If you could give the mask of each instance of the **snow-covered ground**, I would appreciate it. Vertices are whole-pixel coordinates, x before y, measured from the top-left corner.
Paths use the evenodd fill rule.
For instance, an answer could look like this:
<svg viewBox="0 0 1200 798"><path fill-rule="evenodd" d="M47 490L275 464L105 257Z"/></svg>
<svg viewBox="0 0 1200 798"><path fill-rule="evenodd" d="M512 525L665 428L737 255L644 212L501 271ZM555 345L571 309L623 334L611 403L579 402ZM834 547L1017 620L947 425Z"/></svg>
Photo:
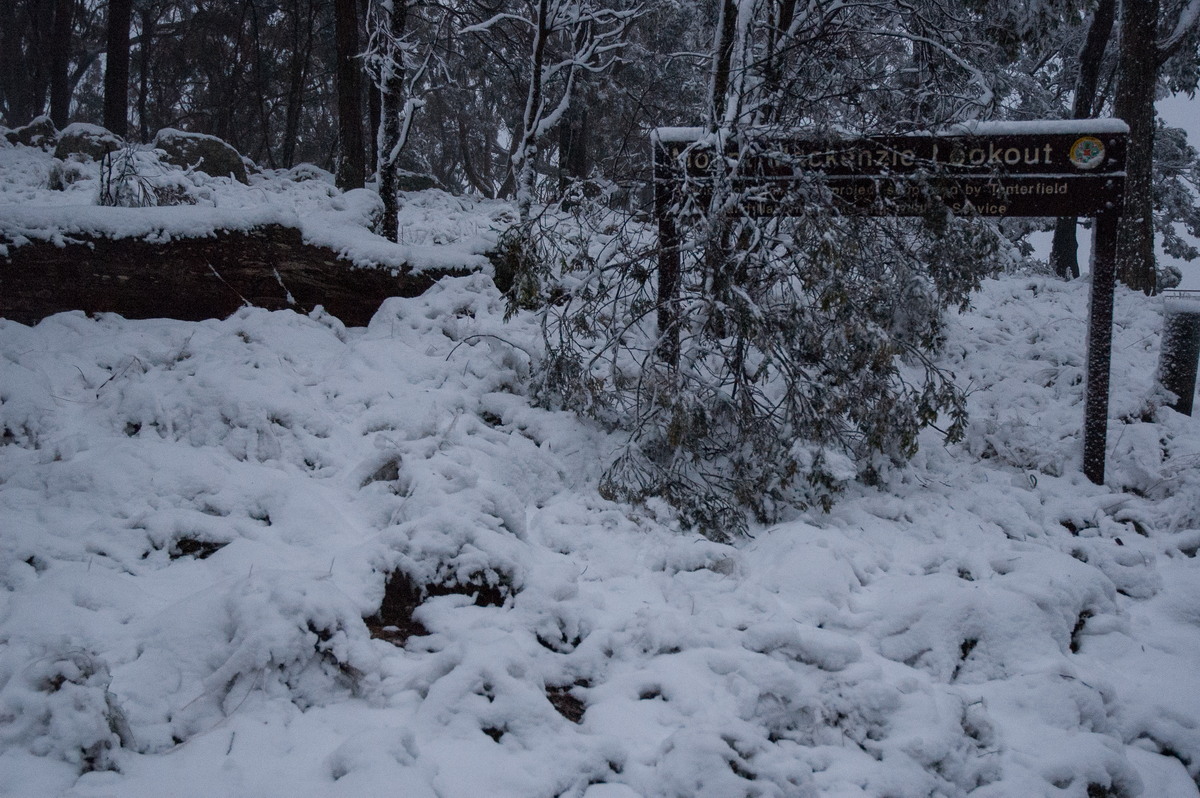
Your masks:
<svg viewBox="0 0 1200 798"><path fill-rule="evenodd" d="M1087 286L1028 275L988 281L970 311L953 320L943 361L969 389L972 420L966 441L947 448L932 434L910 468L879 488L853 488L830 514L810 514L726 546L677 530L668 507L629 508L598 497L595 479L618 441L568 414L530 408L523 387L539 335L525 315L504 322L504 304L487 276L446 279L423 297L386 301L367 328L346 329L333 318L247 308L224 320L195 323L59 314L33 327L0 321L0 796L459 797L463 798L767 796L1186 798L1200 791L1200 421L1160 407L1154 384L1162 300L1118 292L1107 486L1094 486L1079 474ZM414 613L423 630L398 647L368 630L392 572L439 587ZM489 210L456 224L486 229Z"/></svg>

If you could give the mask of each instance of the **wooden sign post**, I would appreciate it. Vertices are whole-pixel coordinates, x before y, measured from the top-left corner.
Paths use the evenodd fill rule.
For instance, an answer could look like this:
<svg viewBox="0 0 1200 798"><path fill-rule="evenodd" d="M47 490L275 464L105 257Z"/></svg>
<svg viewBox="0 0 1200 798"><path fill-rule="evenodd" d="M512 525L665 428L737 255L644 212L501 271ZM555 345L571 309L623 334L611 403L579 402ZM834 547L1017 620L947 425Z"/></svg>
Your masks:
<svg viewBox="0 0 1200 798"><path fill-rule="evenodd" d="M1129 127L1117 119L968 124L942 131L859 138L784 136L748 130L736 137L711 134L700 128L662 128L653 133L654 171L659 237L658 325L661 337L660 356L673 365L679 357L676 305L681 277L680 239L676 221L679 210L689 201L705 209L719 180L740 198L738 212L754 216L797 216L814 196L846 215L889 216L923 216L933 213L1001 217L1095 217L1084 424L1084 474L1098 485L1104 481L1117 223L1122 210Z"/></svg>

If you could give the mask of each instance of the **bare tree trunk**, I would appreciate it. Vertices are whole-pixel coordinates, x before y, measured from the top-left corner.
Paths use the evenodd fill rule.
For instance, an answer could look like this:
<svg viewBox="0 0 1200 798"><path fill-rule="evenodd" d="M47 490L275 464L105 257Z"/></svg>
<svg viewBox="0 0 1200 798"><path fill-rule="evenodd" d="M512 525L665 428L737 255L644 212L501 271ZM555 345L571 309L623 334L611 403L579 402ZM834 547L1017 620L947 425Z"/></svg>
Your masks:
<svg viewBox="0 0 1200 798"><path fill-rule="evenodd" d="M270 82L267 76L268 71L264 63L264 48L260 45L262 41L260 19L256 3L252 1L245 4L249 14L250 39L252 43L253 63L250 72L250 83L254 88L255 103L258 122L258 133L256 137L259 141L258 150L271 168L277 167L273 145L275 138L271 128L271 97L269 91Z"/></svg>
<svg viewBox="0 0 1200 798"><path fill-rule="evenodd" d="M304 109L306 89L311 61L317 7L313 1L303 4L297 0L294 7L292 62L291 60L283 147L281 157L283 167L290 167L294 164L296 143L298 138L301 117Z"/></svg>
<svg viewBox="0 0 1200 798"><path fill-rule="evenodd" d="M491 148L486 144L478 147L472 142L468 123L462 116L456 114L455 118L459 156L467 182L484 196L493 199L499 195L491 178L493 162ZM474 161L477 154L479 159L479 165Z"/></svg>
<svg viewBox="0 0 1200 798"><path fill-rule="evenodd" d="M358 18L357 0L335 0L336 55L339 138L339 155L337 163L337 184L343 191L364 186L365 156L363 136L361 95L362 91L362 65L358 59L359 53Z"/></svg>
<svg viewBox="0 0 1200 798"><path fill-rule="evenodd" d="M513 163L516 188L516 202L520 219L524 222L530 218L532 205L535 174L535 162L537 155L537 128L545 103L543 94L542 77L547 40L551 32L548 20L548 0L538 0L535 21L535 35L530 65L531 74L523 120L522 137L513 155Z"/></svg>
<svg viewBox="0 0 1200 798"><path fill-rule="evenodd" d="M588 116L586 108L575 102L564 115L559 127L559 184L560 192L564 192L572 180L582 180L587 178L589 170L588 147L587 135L588 131Z"/></svg>
<svg viewBox="0 0 1200 798"><path fill-rule="evenodd" d="M128 100L130 37L130 28L132 9L132 0L108 0L107 55L104 79L104 101L103 122L105 127L119 136L126 137L128 128Z"/></svg>
<svg viewBox="0 0 1200 798"><path fill-rule="evenodd" d="M705 279L710 297L723 297L730 287L729 252L730 222L723 207L729 195L728 181L723 171L716 176L709 212L709 229L704 254ZM710 131L715 134L724 126L732 81L734 47L737 30L737 6L735 0L723 0L713 50L714 59L709 101L711 117L709 123ZM723 164L723 158L715 158L716 163ZM717 319L716 324L720 328L724 321ZM720 142L714 142L714 146L721 147Z"/></svg>
<svg viewBox="0 0 1200 798"><path fill-rule="evenodd" d="M148 100L150 80L150 56L157 23L156 15L152 9L146 7L141 10L139 17L141 30L139 40L139 82L137 102L137 110L139 133L140 140L144 143L149 142L151 134L148 118Z"/></svg>
<svg viewBox="0 0 1200 798"><path fill-rule="evenodd" d="M378 190L383 203L382 235L392 241L398 241L398 160L403 143L405 108L405 68L399 46L406 32L407 10L404 0L391 0L390 9L376 8L376 13L386 17L385 31L377 32L376 36L385 36L389 44L385 46L386 52L375 54L382 57L380 80L381 120L378 130Z"/></svg>
<svg viewBox="0 0 1200 798"><path fill-rule="evenodd" d="M764 99L763 105L759 113L759 123L768 124L778 121L783 89L783 59L784 39L795 17L796 0L776 0L771 5L771 24L767 32L768 36L767 49L764 60L762 95Z"/></svg>
<svg viewBox="0 0 1200 798"><path fill-rule="evenodd" d="M382 100L380 91L368 88L368 131L377 132L382 124ZM367 135L368 153L368 163L378 165L379 157L379 144L378 135Z"/></svg>
<svg viewBox="0 0 1200 798"><path fill-rule="evenodd" d="M56 127L60 129L66 126L69 120L71 89L69 70L69 63L74 6L73 0L56 0L54 8L50 78L50 116Z"/></svg>
<svg viewBox="0 0 1200 798"><path fill-rule="evenodd" d="M371 81L366 81L367 116L367 130L369 134L367 138L367 163L377 168L379 155L378 150L378 134L381 124L381 94ZM357 0L359 15L362 20L369 20L372 0Z"/></svg>
<svg viewBox="0 0 1200 798"><path fill-rule="evenodd" d="M44 111L50 80L50 66L53 38L55 0L0 0L0 98L3 102L0 111L4 111L9 125L24 124Z"/></svg>
<svg viewBox="0 0 1200 798"><path fill-rule="evenodd" d="M0 113L7 117L8 123L12 125L21 124L32 116L28 111L27 96L30 82L27 77L20 77L20 68L25 62L21 51L22 27L18 22L20 5L14 0L0 0L0 19L5 19L5 24L0 25Z"/></svg>
<svg viewBox="0 0 1200 798"><path fill-rule="evenodd" d="M1115 20L1116 0L1100 0L1095 11L1084 46L1079 55L1080 66L1071 116L1075 119L1089 119L1096 111L1099 77L1105 51ZM1075 217L1059 217L1056 222L1051 254L1051 263L1059 277L1066 279L1079 278L1078 249Z"/></svg>
<svg viewBox="0 0 1200 798"><path fill-rule="evenodd" d="M721 15L718 24L717 38L714 44L714 54L713 71L710 92L710 112L711 116L709 127L714 132L720 128L724 121L730 86L733 52L737 20L737 8L735 0L721 0Z"/></svg>
<svg viewBox="0 0 1200 798"><path fill-rule="evenodd" d="M571 83L570 88L573 96L568 98L569 105L564 112L558 129L559 135L559 190L561 195L572 180L583 180L587 178L589 169L587 131L588 117L586 107L579 98L584 92L584 86L577 80ZM576 29L574 43L576 52L582 51L586 45L586 40L589 34L588 26L582 24Z"/></svg>
<svg viewBox="0 0 1200 798"><path fill-rule="evenodd" d="M1137 0L1124 4L1118 87L1116 95L1116 115L1127 123L1130 129L1125 200L1117 247L1117 276L1125 285L1150 295L1156 293L1157 285L1152 210L1152 177L1156 82L1159 64L1156 36L1160 5L1159 0Z"/></svg>
<svg viewBox="0 0 1200 798"><path fill-rule="evenodd" d="M231 44L228 57L229 61L224 70L224 79L220 84L218 104L213 113L212 134L237 146L244 132L237 127L235 120L239 105L238 99L243 93L244 72L247 58L252 58L262 52L255 6L253 1L240 4L240 15L236 29L237 33ZM262 71L257 68L254 73L258 80L255 90L260 96L266 91ZM265 142L265 155L273 169L277 164L269 142ZM248 16L252 20L249 46L245 44Z"/></svg>

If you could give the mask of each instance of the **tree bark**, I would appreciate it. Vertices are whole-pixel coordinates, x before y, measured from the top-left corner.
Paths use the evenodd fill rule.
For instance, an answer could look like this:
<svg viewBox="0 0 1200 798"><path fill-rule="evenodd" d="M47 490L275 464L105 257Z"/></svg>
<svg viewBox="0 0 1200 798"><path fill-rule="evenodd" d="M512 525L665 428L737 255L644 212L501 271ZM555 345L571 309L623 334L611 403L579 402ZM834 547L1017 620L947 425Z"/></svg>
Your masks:
<svg viewBox="0 0 1200 798"><path fill-rule="evenodd" d="M521 139L514 153L513 162L518 213L522 223L529 220L531 213L535 174L535 162L537 155L537 128L545 104L542 81L547 41L551 33L548 20L549 5L548 0L538 0L536 8L535 33L530 64L530 80L523 119L523 130Z"/></svg>
<svg viewBox="0 0 1200 798"><path fill-rule="evenodd" d="M215 106L211 117L211 133L245 151L249 149L241 144L246 132L238 123L238 111L243 107L239 100L249 90L252 96L262 96L268 91L262 69L255 66L249 67L256 80L254 87L250 90L244 88L248 60L253 60L263 51L255 4L247 2L240 5L237 24L231 27L224 63L219 82L214 79L213 97ZM269 141L265 143L264 153L272 169L278 165Z"/></svg>
<svg viewBox="0 0 1200 798"><path fill-rule="evenodd" d="M587 134L588 130L588 113L579 103L573 103L571 107L564 115L559 127L559 184L560 192L564 192L573 180L583 180L587 178L589 170Z"/></svg>
<svg viewBox="0 0 1200 798"><path fill-rule="evenodd" d="M139 82L137 103L138 129L140 140L144 143L149 143L153 134L148 116L150 86L151 54L158 21L156 12L151 8L146 7L139 12L140 27L139 46Z"/></svg>
<svg viewBox="0 0 1200 798"><path fill-rule="evenodd" d="M110 131L122 137L127 136L128 124L128 99L130 36L130 26L132 11L132 0L108 0L107 55L104 82L104 99L103 124Z"/></svg>
<svg viewBox="0 0 1200 798"><path fill-rule="evenodd" d="M759 110L758 119L761 124L770 124L779 121L779 116L783 102L784 82L783 75L783 63L789 31L795 16L796 0L775 0L771 5L771 24L766 32L768 36L763 68L763 85L761 90L763 105Z"/></svg>
<svg viewBox="0 0 1200 798"><path fill-rule="evenodd" d="M367 152L367 163L377 168L379 158L378 147L378 134L381 124L381 96L377 87L373 85L372 81L366 81L367 121L367 130L370 134L366 136ZM360 19L369 20L372 0L357 0Z"/></svg>
<svg viewBox="0 0 1200 798"><path fill-rule="evenodd" d="M709 229L704 251L705 283L710 297L723 299L731 284L732 276L729 272L729 249L730 221L723 207L730 191L726 171L722 168L714 184L709 209ZM713 67L709 101L709 130L715 134L725 125L732 79L735 40L737 32L737 5L735 0L721 0L721 12L713 48ZM718 318L714 321L718 329L724 329L724 321ZM724 164L723 158L715 158L717 164Z"/></svg>
<svg viewBox="0 0 1200 798"><path fill-rule="evenodd" d="M28 0L24 1L0 0L0 98L3 102L0 111L4 112L8 123L13 126L25 124L44 111L50 79L50 67L55 0Z"/></svg>
<svg viewBox="0 0 1200 798"><path fill-rule="evenodd" d="M1124 11L1115 112L1130 127L1125 200L1117 247L1117 278L1130 288L1152 295L1158 290L1154 249L1152 176L1156 85L1159 64L1156 34L1160 5L1159 0L1135 0L1124 4Z"/></svg>
<svg viewBox="0 0 1200 798"><path fill-rule="evenodd" d="M572 180L586 180L590 170L588 138L588 117L587 108L583 100L585 93L585 86L578 78L569 83L572 96L568 98L569 105L564 112L558 128L559 136L559 184L560 196L564 193ZM585 49L589 26L580 25L575 32L574 45L577 53Z"/></svg>
<svg viewBox="0 0 1200 798"><path fill-rule="evenodd" d="M383 58L380 86L381 118L378 134L378 186L383 205L382 235L389 240L398 241L398 161L404 133L405 98L405 68L399 50L389 47L386 53L379 53ZM387 35L392 43L399 43L405 35L407 22L407 7L404 0L391 0L390 9L381 13L386 15Z"/></svg>
<svg viewBox="0 0 1200 798"><path fill-rule="evenodd" d="M344 191L364 186L365 158L362 121L362 68L359 60L358 11L357 0L335 0L336 56L339 137L340 146L337 167L337 185Z"/></svg>
<svg viewBox="0 0 1200 798"><path fill-rule="evenodd" d="M137 109L139 136L141 142L146 143L150 142L151 133L148 117L148 105L150 85L150 56L157 23L157 19L153 10L149 8L143 8L139 15L140 22L139 51L139 82L137 104Z"/></svg>
<svg viewBox="0 0 1200 798"><path fill-rule="evenodd" d="M10 125L22 124L33 116L29 111L28 93L31 87L27 76L21 76L20 70L24 63L22 48L22 34L25 28L20 22L19 10L24 3L19 4L14 0L0 0L0 19L5 19L5 24L0 25L0 114L4 115Z"/></svg>
<svg viewBox="0 0 1200 798"><path fill-rule="evenodd" d="M1095 11L1085 42L1079 57L1080 65L1072 111L1072 119L1089 119L1096 111L1099 78L1105 51L1115 20L1116 0L1100 0ZM1051 254L1051 263L1059 277L1068 279L1080 277L1077 247L1076 217L1060 217L1056 222Z"/></svg>
<svg viewBox="0 0 1200 798"><path fill-rule="evenodd" d="M303 3L298 0L294 5L294 14L292 42L284 137L281 159L284 168L294 166L296 145L299 135L300 123L304 108L314 38L317 8L314 2Z"/></svg>
<svg viewBox="0 0 1200 798"><path fill-rule="evenodd" d="M55 0L52 39L52 49L50 75L50 116L56 127L61 129L69 123L71 92L70 72L69 65L74 6L73 0Z"/></svg>
<svg viewBox="0 0 1200 798"><path fill-rule="evenodd" d="M713 69L709 100L711 119L709 124L710 130L714 132L720 128L724 122L730 84L734 43L737 19L737 7L734 0L721 0L721 14L718 23L717 37L714 43Z"/></svg>

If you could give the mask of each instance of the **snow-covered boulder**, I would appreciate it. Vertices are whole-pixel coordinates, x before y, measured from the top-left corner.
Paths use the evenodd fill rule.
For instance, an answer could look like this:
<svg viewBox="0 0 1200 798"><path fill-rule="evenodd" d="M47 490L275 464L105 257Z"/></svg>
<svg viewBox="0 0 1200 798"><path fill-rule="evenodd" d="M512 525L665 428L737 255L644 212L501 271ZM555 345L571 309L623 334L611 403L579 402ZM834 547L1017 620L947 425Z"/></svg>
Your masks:
<svg viewBox="0 0 1200 798"><path fill-rule="evenodd" d="M103 156L124 146L124 142L121 137L101 126L77 122L67 126L59 133L54 153L55 158L62 160L72 159L101 161Z"/></svg>
<svg viewBox="0 0 1200 798"><path fill-rule="evenodd" d="M399 190L410 192L423 191L431 189L444 189L443 185L433 175L402 170L397 176L397 186Z"/></svg>
<svg viewBox="0 0 1200 798"><path fill-rule="evenodd" d="M235 148L215 136L186 132L166 127L157 133L153 146L162 151L162 161L183 168L194 168L215 177L229 176L242 183L248 183L247 169L242 156Z"/></svg>
<svg viewBox="0 0 1200 798"><path fill-rule="evenodd" d="M43 115L36 118L26 125L8 131L4 134L9 143L30 146L48 148L54 144L58 133L57 129L49 117Z"/></svg>
<svg viewBox="0 0 1200 798"><path fill-rule="evenodd" d="M297 183L311 181L317 181L330 186L335 186L335 178L332 173L311 163L304 162L297 164L287 171L287 178Z"/></svg>

